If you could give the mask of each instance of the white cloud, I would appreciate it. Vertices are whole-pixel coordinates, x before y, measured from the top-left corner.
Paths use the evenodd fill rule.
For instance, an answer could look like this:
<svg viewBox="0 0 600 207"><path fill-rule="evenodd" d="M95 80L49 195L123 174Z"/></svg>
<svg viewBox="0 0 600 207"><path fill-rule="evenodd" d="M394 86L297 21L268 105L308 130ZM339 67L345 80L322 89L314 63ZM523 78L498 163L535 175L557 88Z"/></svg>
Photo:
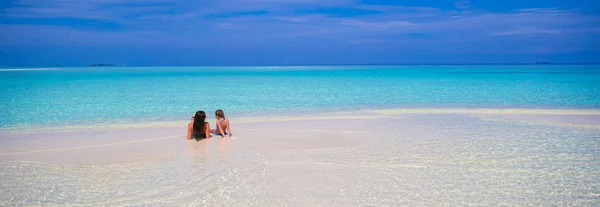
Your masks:
<svg viewBox="0 0 600 207"><path fill-rule="evenodd" d="M471 9L474 7L472 6L471 5L469 0L464 0L466 1L459 1L454 3L455 8L463 10Z"/></svg>
<svg viewBox="0 0 600 207"><path fill-rule="evenodd" d="M73 0L20 0L15 3L16 6L5 10L5 18L34 18L39 19L65 17L108 21L120 25L124 29L116 31L88 31L67 25L62 26L20 25L17 31L9 29L10 25L2 25L3 30L0 35L7 37L0 40L0 44L11 44L33 42L40 44L74 44L98 42L121 44L154 45L152 44L190 46L225 44L253 44L266 43L270 44L294 42L319 42L324 39L329 44L345 43L365 45L404 42L401 44L444 44L448 45L471 44L478 45L480 40L489 40L495 38L531 37L565 39L585 37L600 33L600 17L571 10L562 10L554 8L533 8L502 12L487 12L480 9L474 11L468 1L461 1L454 4L458 10L470 10L469 12L445 11L437 8L377 5L365 5L346 0L323 1L313 0L289 0L285 1L267 0L252 1L248 0L200 1L193 4L188 1L153 0L148 4L141 0L126 1L104 0L79 1ZM306 8L338 8L371 11L368 15L353 14L341 17L323 10L315 10L306 13ZM252 12L267 11L258 15ZM420 38L410 37L417 33ZM207 14L216 14L208 19ZM132 4L138 6L126 6Z"/></svg>

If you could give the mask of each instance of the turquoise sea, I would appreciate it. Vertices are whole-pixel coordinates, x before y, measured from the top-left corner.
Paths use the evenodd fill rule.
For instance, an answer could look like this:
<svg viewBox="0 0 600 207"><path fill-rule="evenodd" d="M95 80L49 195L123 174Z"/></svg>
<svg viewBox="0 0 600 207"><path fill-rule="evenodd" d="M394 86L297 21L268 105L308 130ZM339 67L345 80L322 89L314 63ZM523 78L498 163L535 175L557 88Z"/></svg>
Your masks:
<svg viewBox="0 0 600 207"><path fill-rule="evenodd" d="M0 128L31 126L48 126L123 122L187 120L192 113L198 110L205 110L210 114L217 109L223 109L230 117L243 116L300 113L315 113L331 111L345 111L374 108L409 107L540 108L600 108L600 65L406 65L402 66L301 66L267 67L83 67L57 68L0 68Z"/></svg>
<svg viewBox="0 0 600 207"><path fill-rule="evenodd" d="M401 66L221 67L90 67L68 68L13 68L0 70L0 180L0 206L342 206L600 206L600 124L600 65L407 65ZM235 137L185 141L185 125L194 111L204 110L211 116L218 107L224 110L233 123ZM525 110L462 110L454 108L520 108ZM302 117L278 117L278 115L310 114ZM561 112L565 114L536 114L535 111ZM590 110L530 110L526 109L594 109ZM432 111L447 111L460 113L427 113ZM412 108L420 113L402 113ZM459 111L485 111L481 113L463 113ZM322 116L322 112L344 112Z"/></svg>

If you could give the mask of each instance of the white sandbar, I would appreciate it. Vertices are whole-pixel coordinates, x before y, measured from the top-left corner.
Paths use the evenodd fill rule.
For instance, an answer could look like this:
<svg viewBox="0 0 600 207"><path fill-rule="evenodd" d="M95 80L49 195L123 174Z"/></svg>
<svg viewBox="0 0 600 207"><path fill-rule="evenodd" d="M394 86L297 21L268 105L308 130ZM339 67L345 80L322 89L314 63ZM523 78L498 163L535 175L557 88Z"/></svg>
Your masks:
<svg viewBox="0 0 600 207"><path fill-rule="evenodd" d="M198 141L185 139L185 122L148 123L96 126L85 126L5 131L0 137L0 164L3 192L0 196L0 206L69 206L73 205L98 206L146 205L155 206L390 206L469 206L522 206L526 205L593 206L600 204L600 112L596 110L502 109L391 109L317 115L231 118L234 137L225 139L218 137Z"/></svg>

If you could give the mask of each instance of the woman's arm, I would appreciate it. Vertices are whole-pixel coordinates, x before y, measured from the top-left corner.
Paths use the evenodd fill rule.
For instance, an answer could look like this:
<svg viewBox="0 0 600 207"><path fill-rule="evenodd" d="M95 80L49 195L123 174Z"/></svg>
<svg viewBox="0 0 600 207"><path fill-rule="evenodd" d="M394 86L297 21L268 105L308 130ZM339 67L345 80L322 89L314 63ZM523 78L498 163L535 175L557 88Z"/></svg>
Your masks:
<svg viewBox="0 0 600 207"><path fill-rule="evenodd" d="M193 129L191 126L191 122L189 125L188 123L187 132L187 140L191 140L192 137L191 136L193 132L192 133Z"/></svg>
<svg viewBox="0 0 600 207"><path fill-rule="evenodd" d="M206 122L205 125L205 134L207 139L210 138L210 134L211 130L210 128L210 124Z"/></svg>

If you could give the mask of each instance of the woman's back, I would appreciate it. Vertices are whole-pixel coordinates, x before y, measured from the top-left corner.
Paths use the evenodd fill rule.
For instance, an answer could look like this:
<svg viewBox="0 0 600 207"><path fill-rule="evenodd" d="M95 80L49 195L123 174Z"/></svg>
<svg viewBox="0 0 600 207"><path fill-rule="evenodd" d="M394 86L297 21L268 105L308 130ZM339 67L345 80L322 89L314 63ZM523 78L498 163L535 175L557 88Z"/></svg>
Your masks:
<svg viewBox="0 0 600 207"><path fill-rule="evenodd" d="M194 130L191 131L193 131L192 133L192 137L195 138L207 138L206 134L206 130L202 130L202 129L198 131ZM208 128L209 128L209 124L208 122L204 122L204 126L203 129Z"/></svg>
<svg viewBox="0 0 600 207"><path fill-rule="evenodd" d="M198 111L193 115L192 120L188 125L188 130L187 139L189 140L193 138L198 140L201 139L206 138L210 138L210 132L211 132L209 123L205 121L206 117L206 115L204 111Z"/></svg>

